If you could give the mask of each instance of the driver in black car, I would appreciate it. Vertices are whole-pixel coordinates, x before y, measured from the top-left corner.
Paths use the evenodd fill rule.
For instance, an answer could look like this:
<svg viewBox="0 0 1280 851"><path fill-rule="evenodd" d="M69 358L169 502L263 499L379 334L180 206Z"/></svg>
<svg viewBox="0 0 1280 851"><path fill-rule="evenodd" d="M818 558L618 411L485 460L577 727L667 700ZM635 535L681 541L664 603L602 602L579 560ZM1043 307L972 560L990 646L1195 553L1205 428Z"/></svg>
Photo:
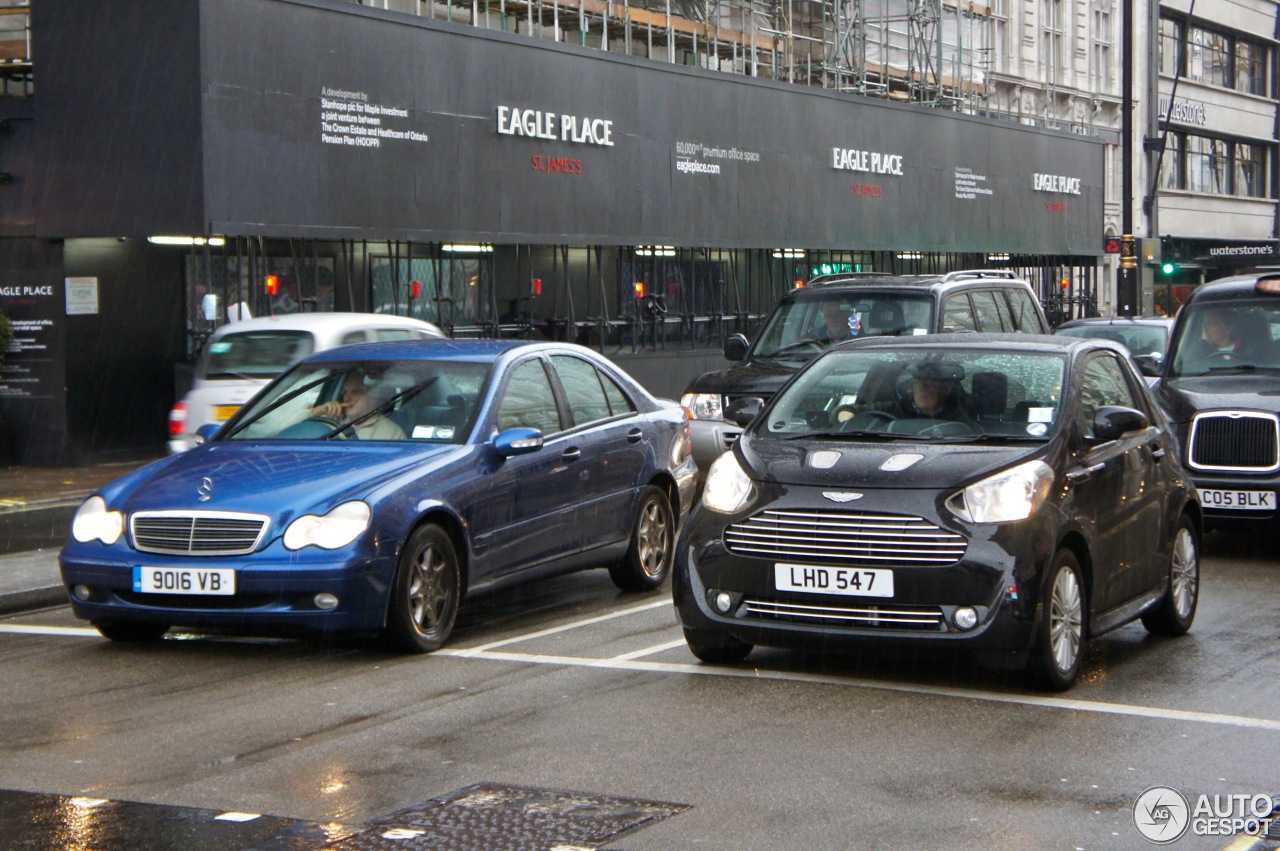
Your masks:
<svg viewBox="0 0 1280 851"><path fill-rule="evenodd" d="M976 422L964 408L961 400L960 383L964 376L964 366L930 355L911 368L911 392L909 397L890 402L882 402L869 405L862 413L848 421L847 429L877 428L875 413L886 414L895 419L932 419L962 423L975 431L981 430Z"/></svg>

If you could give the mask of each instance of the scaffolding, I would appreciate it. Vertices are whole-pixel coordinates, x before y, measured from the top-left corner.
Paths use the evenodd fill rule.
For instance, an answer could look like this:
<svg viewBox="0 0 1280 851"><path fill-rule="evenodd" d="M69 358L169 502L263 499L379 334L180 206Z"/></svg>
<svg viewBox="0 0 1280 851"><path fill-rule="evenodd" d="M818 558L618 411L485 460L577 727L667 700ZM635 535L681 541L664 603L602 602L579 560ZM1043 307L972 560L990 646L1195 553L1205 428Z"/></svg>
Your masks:
<svg viewBox="0 0 1280 851"><path fill-rule="evenodd" d="M351 0L369 6L563 42L660 61L972 113L983 110L992 91L988 76L994 27L989 9L967 0Z"/></svg>

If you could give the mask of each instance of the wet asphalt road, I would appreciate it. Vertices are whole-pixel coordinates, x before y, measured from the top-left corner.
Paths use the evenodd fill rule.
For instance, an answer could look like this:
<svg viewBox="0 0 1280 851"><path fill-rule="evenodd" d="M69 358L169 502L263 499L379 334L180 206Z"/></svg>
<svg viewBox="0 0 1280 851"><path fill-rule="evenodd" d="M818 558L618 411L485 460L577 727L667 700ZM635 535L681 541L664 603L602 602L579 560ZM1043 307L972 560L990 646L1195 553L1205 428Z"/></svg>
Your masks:
<svg viewBox="0 0 1280 851"><path fill-rule="evenodd" d="M1155 639L1133 624L1091 643L1080 685L1061 697L1028 691L1016 675L978 669L963 656L920 651L828 658L758 648L741 666L700 666L683 645L668 594L620 595L602 571L566 577L468 604L450 647L432 656L398 657L363 643L175 635L149 648L112 645L61 608L0 619L0 825L0 848L424 848L469 846L429 842L430 833L386 839L387 816L481 783L682 805L628 833L580 846L618 849L1145 848L1131 818L1135 799L1149 787L1167 784L1186 795L1280 793L1280 616L1280 543L1215 534L1206 541L1200 610L1193 631L1183 639ZM1233 837L1186 837L1170 848L1226 848ZM222 819L227 813L262 814L257 820ZM469 847L499 847L494 838Z"/></svg>

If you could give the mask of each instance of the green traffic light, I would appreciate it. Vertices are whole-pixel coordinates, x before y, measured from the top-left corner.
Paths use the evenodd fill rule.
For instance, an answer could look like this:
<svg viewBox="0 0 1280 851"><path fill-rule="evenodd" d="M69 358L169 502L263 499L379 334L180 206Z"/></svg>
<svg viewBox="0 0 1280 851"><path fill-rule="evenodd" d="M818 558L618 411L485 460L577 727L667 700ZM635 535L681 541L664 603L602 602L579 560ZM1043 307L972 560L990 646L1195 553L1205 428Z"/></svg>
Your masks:
<svg viewBox="0 0 1280 851"><path fill-rule="evenodd" d="M1172 275L1176 271L1177 267L1175 263L1169 262L1162 263L1161 270L1164 275Z"/></svg>

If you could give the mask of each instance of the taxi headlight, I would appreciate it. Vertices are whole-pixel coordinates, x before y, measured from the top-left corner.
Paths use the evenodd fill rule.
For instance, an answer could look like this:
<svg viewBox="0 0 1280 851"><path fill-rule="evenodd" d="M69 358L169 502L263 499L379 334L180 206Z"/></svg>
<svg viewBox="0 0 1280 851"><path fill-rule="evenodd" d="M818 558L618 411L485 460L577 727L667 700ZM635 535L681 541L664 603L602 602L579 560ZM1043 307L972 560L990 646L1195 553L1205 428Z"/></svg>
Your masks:
<svg viewBox="0 0 1280 851"><path fill-rule="evenodd" d="M681 405L692 414L695 419L718 420L723 419L723 406L721 394L697 393L686 393L681 398Z"/></svg>
<svg viewBox="0 0 1280 851"><path fill-rule="evenodd" d="M1024 520L1038 511L1048 497L1054 478L1053 470L1041 460L1034 460L1013 467L971 485L948 500L948 505L957 516L971 523L1002 523Z"/></svg>
<svg viewBox="0 0 1280 851"><path fill-rule="evenodd" d="M71 532L74 539L82 544L95 540L99 540L106 545L112 545L120 538L124 529L124 514L118 511L109 511L103 498L95 495L86 500L77 511L73 519Z"/></svg>
<svg viewBox="0 0 1280 851"><path fill-rule="evenodd" d="M299 550L309 545L332 550L349 544L367 529L371 516L370 506L361 501L351 501L338 506L323 516L309 514L299 517L288 526L283 537L284 546L291 550Z"/></svg>
<svg viewBox="0 0 1280 851"><path fill-rule="evenodd" d="M742 469L732 452L726 452L714 461L707 474L702 497L702 504L710 510L728 514L740 511L754 495L754 490L751 480Z"/></svg>

